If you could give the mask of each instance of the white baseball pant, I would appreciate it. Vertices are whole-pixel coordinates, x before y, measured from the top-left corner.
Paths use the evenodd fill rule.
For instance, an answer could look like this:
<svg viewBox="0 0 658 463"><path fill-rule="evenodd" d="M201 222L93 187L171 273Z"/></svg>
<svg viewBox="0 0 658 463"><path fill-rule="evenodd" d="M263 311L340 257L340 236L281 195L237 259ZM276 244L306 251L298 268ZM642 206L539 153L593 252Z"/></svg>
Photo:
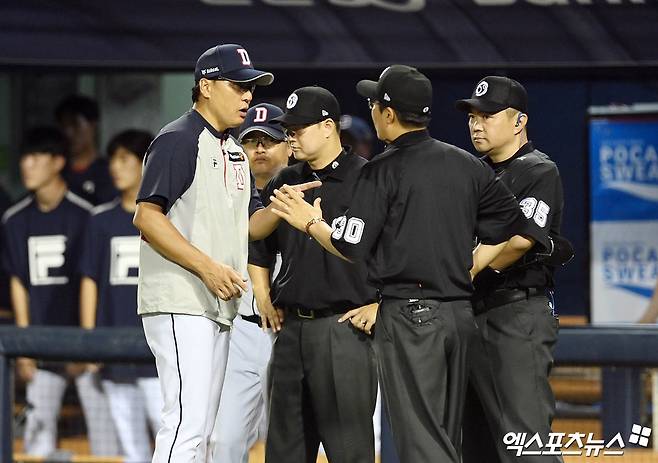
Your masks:
<svg viewBox="0 0 658 463"><path fill-rule="evenodd" d="M243 320L239 314L234 321L230 344L227 371L214 433L213 434L214 448L213 462L218 463L247 463L250 449L258 439L265 440L268 417L268 368L275 336L271 332L265 333L257 324Z"/></svg>
<svg viewBox="0 0 658 463"><path fill-rule="evenodd" d="M147 342L154 356L163 395L162 425L157 434L152 463L209 463L212 455L212 449L210 440L217 414L228 358L230 329L204 317L178 314L143 315L142 320Z"/></svg>
<svg viewBox="0 0 658 463"><path fill-rule="evenodd" d="M26 385L26 399L31 408L27 411L24 441L24 449L27 454L38 456L46 456L54 452L57 447L57 421L68 379L59 374L48 370L37 369L34 378ZM92 454L99 456L114 456L119 454L119 446L106 397L100 389L97 374L86 372L76 378L75 382L86 423L88 437Z"/></svg>
<svg viewBox="0 0 658 463"><path fill-rule="evenodd" d="M162 405L162 397L159 380L156 376L151 378L137 378L135 382L117 382L109 380L103 380L102 384L110 405L110 410L121 446L124 463L148 463L151 459L152 453L149 426L155 434L160 427L160 420Z"/></svg>

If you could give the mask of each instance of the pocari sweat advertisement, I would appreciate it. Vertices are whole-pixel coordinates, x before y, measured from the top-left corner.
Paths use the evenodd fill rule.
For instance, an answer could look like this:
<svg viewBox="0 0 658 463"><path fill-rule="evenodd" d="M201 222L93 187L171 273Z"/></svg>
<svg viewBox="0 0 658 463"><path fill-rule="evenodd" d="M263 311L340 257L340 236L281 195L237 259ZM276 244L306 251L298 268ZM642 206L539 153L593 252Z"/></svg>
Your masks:
<svg viewBox="0 0 658 463"><path fill-rule="evenodd" d="M590 121L591 237L591 314L593 323L634 322L642 315L649 301L658 276L658 118L644 118L597 118Z"/></svg>

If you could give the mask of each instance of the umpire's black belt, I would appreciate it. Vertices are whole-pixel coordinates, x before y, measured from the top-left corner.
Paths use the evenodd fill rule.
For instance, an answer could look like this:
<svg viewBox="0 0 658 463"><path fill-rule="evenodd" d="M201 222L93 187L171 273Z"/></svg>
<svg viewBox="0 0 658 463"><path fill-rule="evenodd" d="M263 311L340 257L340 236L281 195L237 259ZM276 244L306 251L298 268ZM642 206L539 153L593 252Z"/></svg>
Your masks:
<svg viewBox="0 0 658 463"><path fill-rule="evenodd" d="M295 308L286 308L287 313L288 313L299 319L313 319L324 318L340 314L346 313L349 309L337 309L333 308L317 309L311 309L299 307Z"/></svg>
<svg viewBox="0 0 658 463"><path fill-rule="evenodd" d="M490 294L482 298L473 301L473 310L475 315L479 315L492 309L498 307L511 303L521 301L536 296L546 295L546 287L530 287L532 288L506 289L497 290Z"/></svg>
<svg viewBox="0 0 658 463"><path fill-rule="evenodd" d="M241 318L246 321L249 322L254 323L260 326L261 326L261 319L260 315L255 314L251 315L244 315L240 314Z"/></svg>

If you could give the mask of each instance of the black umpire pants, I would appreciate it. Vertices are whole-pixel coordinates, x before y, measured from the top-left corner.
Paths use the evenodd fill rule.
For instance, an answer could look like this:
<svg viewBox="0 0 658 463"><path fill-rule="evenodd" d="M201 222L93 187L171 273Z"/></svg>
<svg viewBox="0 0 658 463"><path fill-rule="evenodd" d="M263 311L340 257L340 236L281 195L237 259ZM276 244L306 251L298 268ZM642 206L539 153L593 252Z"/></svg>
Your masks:
<svg viewBox="0 0 658 463"><path fill-rule="evenodd" d="M413 304L406 300L386 299L381 303L375 330L375 348L379 370L381 388L397 453L402 463L459 463L461 456L460 445L463 408L467 378L466 354L470 340L476 331L470 301L441 302L434 300L423 300Z"/></svg>
<svg viewBox="0 0 658 463"><path fill-rule="evenodd" d="M526 442L537 432L543 444L547 443L555 410L555 399L548 379L553 363L553 353L558 333L558 322L552 313L546 296L535 296L494 308L477 316L478 334L469 350L469 386L465 409L463 447L464 463L498 462L511 463L554 463L563 461L561 456L541 455L526 455L516 456L516 451L507 449L503 439L506 433L527 433ZM530 450L542 450L533 446Z"/></svg>
<svg viewBox="0 0 658 463"><path fill-rule="evenodd" d="M269 425L266 447L266 463L315 463L320 442L322 442L329 461L333 463L374 463L375 457L373 422L377 391L377 381L374 357L369 337L352 326L349 322L337 323L339 315L315 319L304 319L287 312L286 319L274 345L271 366L271 403Z"/></svg>

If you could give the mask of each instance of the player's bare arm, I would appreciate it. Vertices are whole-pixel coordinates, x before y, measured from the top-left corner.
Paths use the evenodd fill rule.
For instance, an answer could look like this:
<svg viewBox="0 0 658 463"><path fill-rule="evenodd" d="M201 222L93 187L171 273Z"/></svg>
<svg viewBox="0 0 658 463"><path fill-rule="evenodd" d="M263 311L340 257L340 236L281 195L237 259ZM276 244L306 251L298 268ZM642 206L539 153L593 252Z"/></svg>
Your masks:
<svg viewBox="0 0 658 463"><path fill-rule="evenodd" d="M10 293L12 305L14 310L15 322L18 327L25 327L29 326L29 296L27 291L18 277L12 276L10 279ZM17 359L16 366L18 375L24 382L28 382L32 380L36 371L36 364L35 360L29 358L21 357Z"/></svg>
<svg viewBox="0 0 658 463"><path fill-rule="evenodd" d="M252 287L258 310L261 316L262 326L263 330L270 328L275 332L280 332L284 317L283 311L274 307L270 297L270 269L250 264L248 266L248 272L252 283Z"/></svg>
<svg viewBox="0 0 658 463"><path fill-rule="evenodd" d="M154 249L164 256L195 274L201 279L211 292L215 294L221 299L226 301L241 295L241 291L247 291L246 280L230 266L214 261L186 240L163 213L161 207L155 204L141 201L137 206L133 222Z"/></svg>
<svg viewBox="0 0 658 463"><path fill-rule="evenodd" d="M272 212L274 207L271 203L265 208L255 212L251 217L249 223L249 234L250 240L260 240L265 238L271 234L277 227L281 217ZM321 181L313 181L291 186L290 188L301 195L303 198L303 192L321 186Z"/></svg>
<svg viewBox="0 0 658 463"><path fill-rule="evenodd" d="M370 335L372 334L372 329L375 324L379 307L379 303L374 303L353 309L344 314L338 321L338 322L342 323L347 320L356 328Z"/></svg>
<svg viewBox="0 0 658 463"><path fill-rule="evenodd" d="M350 260L337 250L334 246L331 240L332 228L324 221L320 204L322 198L317 198L312 205L303 200L303 196L292 187L288 185L283 185L280 189L274 190L274 195L270 197L273 208L272 212L289 223L293 227L312 236L324 249L336 256L350 262Z"/></svg>
<svg viewBox="0 0 658 463"><path fill-rule="evenodd" d="M85 329L94 329L96 325L96 313L98 298L98 288L96 282L91 278L87 276L82 276L80 283L80 326Z"/></svg>
<svg viewBox="0 0 658 463"><path fill-rule="evenodd" d="M470 269L471 279L475 278L478 273L491 264L500 254L510 241L506 241L495 245L484 245L482 244L477 247L473 253L473 267Z"/></svg>

